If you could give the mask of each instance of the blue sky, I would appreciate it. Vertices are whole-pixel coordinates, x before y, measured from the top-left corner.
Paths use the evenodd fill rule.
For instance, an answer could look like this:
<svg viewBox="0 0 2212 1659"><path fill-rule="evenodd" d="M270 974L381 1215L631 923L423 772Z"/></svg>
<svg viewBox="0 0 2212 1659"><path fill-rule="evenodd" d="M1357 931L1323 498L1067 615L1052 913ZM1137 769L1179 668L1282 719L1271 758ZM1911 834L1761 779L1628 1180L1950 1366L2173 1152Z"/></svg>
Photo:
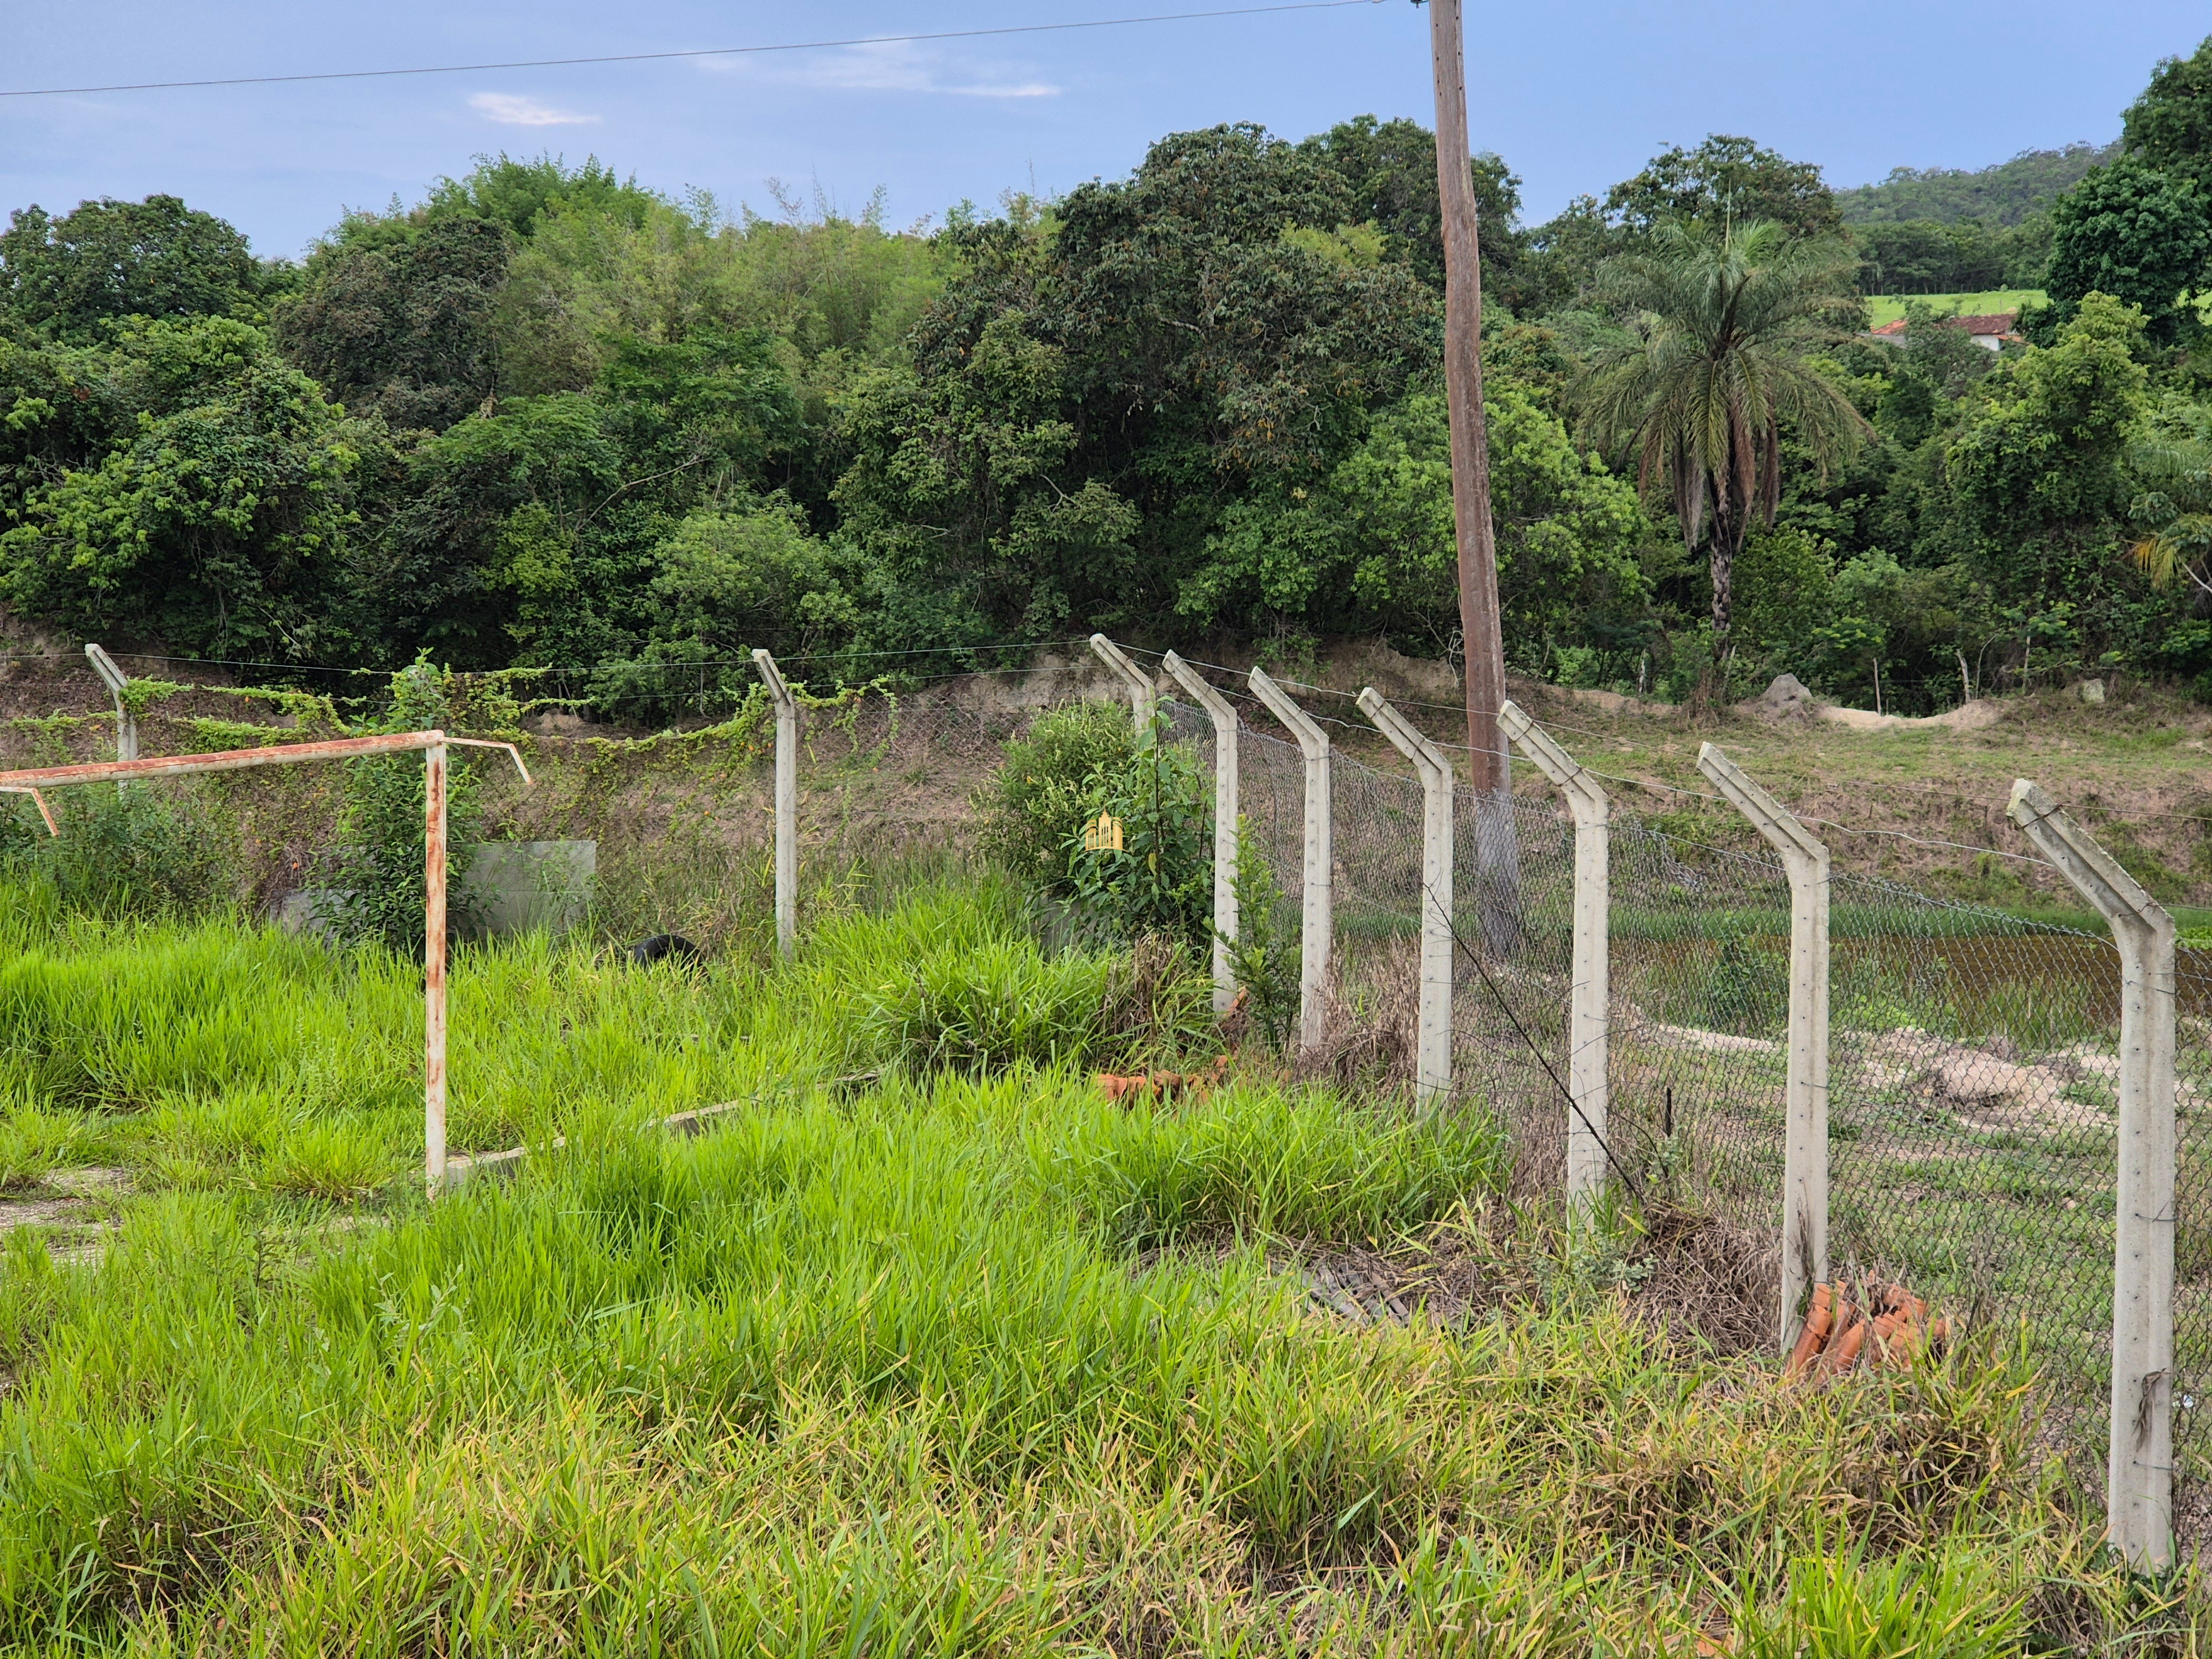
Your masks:
<svg viewBox="0 0 2212 1659"><path fill-rule="evenodd" d="M497 72L311 85L0 100L0 208L169 191L234 222L264 253L295 253L346 206L378 208L489 151L593 153L671 193L693 185L770 211L769 179L854 210L881 186L891 222L908 224L963 198L988 204L1009 186L1050 192L1127 171L1162 132L1252 119L1295 137L1361 112L1429 118L1425 13L1401 0L1328 11L733 59ZM2191 51L2212 26L2202 0L2137 0L2087 13L2075 3L1930 0L1912 9L1752 0L1652 0L1647 3L1470 3L1472 129L1521 173L1531 220L1627 174L1664 143L1736 131L1824 167L1835 185L1867 182L1898 165L1984 166L2027 148L2109 138L2158 58ZM581 3L575 0L305 5L266 0L7 0L0 5L0 88L17 88L701 47L1077 19L1182 9L1194 0L961 0Z"/></svg>

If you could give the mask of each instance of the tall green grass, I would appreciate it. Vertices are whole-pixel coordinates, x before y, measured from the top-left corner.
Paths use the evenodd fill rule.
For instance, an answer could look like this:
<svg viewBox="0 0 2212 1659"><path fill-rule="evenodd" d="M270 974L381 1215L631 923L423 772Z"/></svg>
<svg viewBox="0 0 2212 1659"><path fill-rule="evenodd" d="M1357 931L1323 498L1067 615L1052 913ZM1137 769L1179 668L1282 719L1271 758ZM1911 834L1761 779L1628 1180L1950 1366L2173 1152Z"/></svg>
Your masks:
<svg viewBox="0 0 2212 1659"><path fill-rule="evenodd" d="M45 1651L321 1653L1661 1652L1688 1650L1700 1628L1806 1629L1813 1564L1838 1558L1878 1601L1890 1562L1912 1561L1905 1596L1955 1568L1996 1612L1956 1654L2013 1654L2034 1586L2063 1576L2067 1617L2102 1620L2120 1593L2033 1459L2026 1376L2006 1352L1812 1390L1684 1351L1603 1297L1446 1328L1352 1328L1318 1318L1260 1247L1277 1234L1382 1248L1502 1195L1509 1150L1480 1110L1422 1123L1398 1106L1243 1080L1209 1097L1122 1112L1063 1062L956 1068L878 1052L872 1087L830 1088L877 1042L879 989L916 964L971 961L1018 940L1012 896L989 886L833 920L791 965L642 972L538 942L463 957L455 978L455 1112L466 1145L520 1132L542 1142L512 1186L474 1185L432 1205L404 1183L366 1203L346 1146L414 1155L412 974L219 923L88 930L58 915L0 921L21 954L0 988L0 1043L26 1146L46 1115L94 1137L143 1183L98 1258L64 1262L21 1231L0 1255L0 1644ZM715 1098L748 1103L690 1142L643 1132L646 1118ZM1143 1247L1204 1237L1221 1249L1149 1255Z"/></svg>

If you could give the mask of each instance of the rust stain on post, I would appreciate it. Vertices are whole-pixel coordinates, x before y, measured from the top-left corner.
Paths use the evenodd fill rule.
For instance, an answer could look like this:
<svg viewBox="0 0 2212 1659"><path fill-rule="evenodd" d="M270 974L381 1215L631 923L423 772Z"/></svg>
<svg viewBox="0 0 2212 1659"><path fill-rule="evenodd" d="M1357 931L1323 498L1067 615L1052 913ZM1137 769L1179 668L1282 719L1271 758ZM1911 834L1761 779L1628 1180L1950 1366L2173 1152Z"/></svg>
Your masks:
<svg viewBox="0 0 2212 1659"><path fill-rule="evenodd" d="M447 797L448 744L499 749L507 753L527 785L532 781L514 744L494 740L453 738L433 730L190 755L147 757L0 773L0 793L29 793L38 804L51 832L59 833L40 788L112 780L198 774L276 765L347 760L375 755L420 751L425 756L426 795L425 1007L425 1169L428 1190L435 1194L445 1176L447 1113Z"/></svg>
<svg viewBox="0 0 2212 1659"><path fill-rule="evenodd" d="M0 773L0 787L13 789L46 787L118 779L204 773L273 765L354 758L374 754L424 750L448 741L442 732L428 731L172 757L155 757Z"/></svg>
<svg viewBox="0 0 2212 1659"><path fill-rule="evenodd" d="M426 897L425 908L425 1169L427 1189L434 1197L444 1180L446 1163L447 1096L447 749L441 742L425 749Z"/></svg>

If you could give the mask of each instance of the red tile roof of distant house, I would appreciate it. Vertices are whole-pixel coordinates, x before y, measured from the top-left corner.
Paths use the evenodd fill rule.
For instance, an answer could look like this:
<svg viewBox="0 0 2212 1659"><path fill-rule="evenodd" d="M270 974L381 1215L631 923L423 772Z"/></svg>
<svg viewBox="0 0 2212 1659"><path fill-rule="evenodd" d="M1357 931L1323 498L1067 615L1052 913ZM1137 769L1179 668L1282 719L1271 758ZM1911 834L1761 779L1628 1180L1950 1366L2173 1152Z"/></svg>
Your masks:
<svg viewBox="0 0 2212 1659"><path fill-rule="evenodd" d="M2021 337L2016 332L2017 312L1955 316L1936 319L1942 325L1958 327L1977 339L1994 337L2008 343ZM1902 343L1907 331L1908 321L1900 318L1869 331L1870 337L1893 343Z"/></svg>

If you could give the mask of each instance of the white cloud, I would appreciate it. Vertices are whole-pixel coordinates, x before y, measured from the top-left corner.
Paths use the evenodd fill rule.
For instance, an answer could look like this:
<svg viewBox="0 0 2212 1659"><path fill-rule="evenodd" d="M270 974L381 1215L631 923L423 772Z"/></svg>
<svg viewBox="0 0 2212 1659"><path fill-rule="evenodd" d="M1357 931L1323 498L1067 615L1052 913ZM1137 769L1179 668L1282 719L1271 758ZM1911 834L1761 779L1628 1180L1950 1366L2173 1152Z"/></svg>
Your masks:
<svg viewBox="0 0 2212 1659"><path fill-rule="evenodd" d="M1062 88L1047 82L1020 78L1018 71L998 65L947 65L941 54L915 42L887 41L842 48L799 64L769 70L774 78L792 83L839 91L887 91L982 98L1019 99L1057 96ZM739 60L706 59L702 62L714 68L741 69L757 67Z"/></svg>
<svg viewBox="0 0 2212 1659"><path fill-rule="evenodd" d="M522 95L487 92L474 94L469 100L471 106L490 121L503 125L532 127L592 124L601 119L596 115L577 113L552 108Z"/></svg>

